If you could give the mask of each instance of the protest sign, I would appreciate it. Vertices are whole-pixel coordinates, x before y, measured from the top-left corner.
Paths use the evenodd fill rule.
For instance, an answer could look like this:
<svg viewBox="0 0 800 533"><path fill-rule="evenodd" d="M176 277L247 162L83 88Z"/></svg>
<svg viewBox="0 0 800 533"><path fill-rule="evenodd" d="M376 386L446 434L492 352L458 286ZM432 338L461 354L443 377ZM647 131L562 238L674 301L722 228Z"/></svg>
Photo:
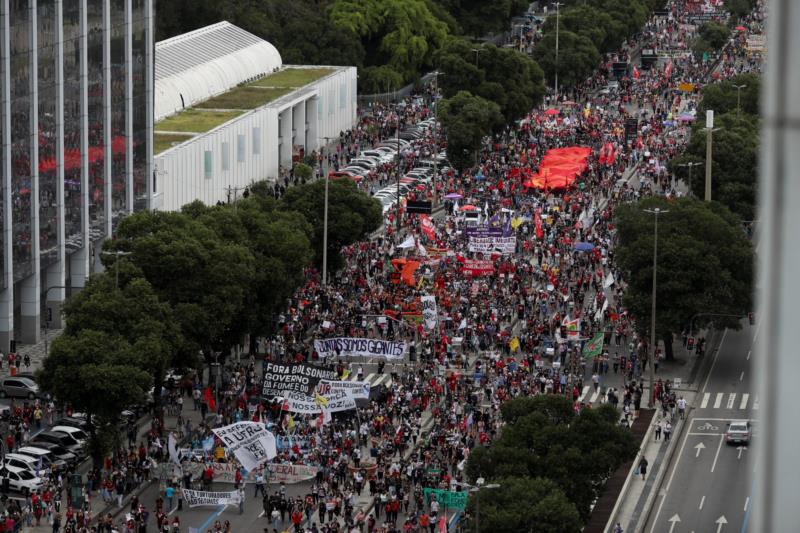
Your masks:
<svg viewBox="0 0 800 533"><path fill-rule="evenodd" d="M442 489L424 488L424 494L426 502L430 502L433 496L442 507L453 510L465 510L468 498L468 492L464 491L460 492L453 492Z"/></svg>
<svg viewBox="0 0 800 533"><path fill-rule="evenodd" d="M328 369L306 363L279 363L267 362L264 366L264 376L262 386L262 396L279 396L286 392L292 391L310 395L321 379L336 379L337 375L335 369Z"/></svg>
<svg viewBox="0 0 800 533"><path fill-rule="evenodd" d="M401 341L392 341L377 339L338 337L339 338L319 339L314 341L314 345L319 357L344 356L373 357L381 357L389 359L401 359L405 355L407 347L405 342Z"/></svg>
<svg viewBox="0 0 800 533"><path fill-rule="evenodd" d="M203 506L238 505L241 499L239 491L223 492L200 491L183 488L183 495L184 501L191 507Z"/></svg>
<svg viewBox="0 0 800 533"><path fill-rule="evenodd" d="M317 473L317 468L312 466L288 464L269 464L269 483L291 484L300 482L315 478Z"/></svg>
<svg viewBox="0 0 800 533"><path fill-rule="evenodd" d="M290 393L286 395L286 404L287 410L294 413L307 414L318 414L322 412L322 408L327 401L326 409L331 413L349 410L356 408L355 398L344 391L340 390L332 390L326 395L319 398L311 397L296 393Z"/></svg>
<svg viewBox="0 0 800 533"><path fill-rule="evenodd" d="M325 397L329 395L331 391L343 392L354 399L369 399L370 385L367 381L335 381L323 380L317 387L317 393Z"/></svg>
<svg viewBox="0 0 800 533"><path fill-rule="evenodd" d="M481 276L493 274L495 270L493 261L489 260L476 260L468 259L463 261L462 273L473 276Z"/></svg>
<svg viewBox="0 0 800 533"><path fill-rule="evenodd" d="M510 254L514 253L516 249L516 236L504 237L498 237L492 236L488 237L470 236L468 248L469 252Z"/></svg>
<svg viewBox="0 0 800 533"><path fill-rule="evenodd" d="M264 472L264 477L271 483L293 484L314 478L317 472L317 467L305 465L283 464L267 464L255 470L242 473L242 483L254 483L258 472L263 472L266 467L268 473ZM234 484L236 480L236 471L240 469L239 465L234 462L226 463L211 463L205 464L197 462L183 464L183 473L189 473L195 478L200 477L204 469L211 468L213 472L213 482L218 483Z"/></svg>
<svg viewBox="0 0 800 533"><path fill-rule="evenodd" d="M422 305L422 312L424 319L426 329L433 330L437 327L437 313L438 313L436 301L436 296L421 296L420 300Z"/></svg>
<svg viewBox="0 0 800 533"><path fill-rule="evenodd" d="M274 435L266 429L263 423L249 422L239 422L220 428L212 429L216 436L222 440L228 452L233 453L246 470L253 470L265 461L274 458L277 454L276 444Z"/></svg>

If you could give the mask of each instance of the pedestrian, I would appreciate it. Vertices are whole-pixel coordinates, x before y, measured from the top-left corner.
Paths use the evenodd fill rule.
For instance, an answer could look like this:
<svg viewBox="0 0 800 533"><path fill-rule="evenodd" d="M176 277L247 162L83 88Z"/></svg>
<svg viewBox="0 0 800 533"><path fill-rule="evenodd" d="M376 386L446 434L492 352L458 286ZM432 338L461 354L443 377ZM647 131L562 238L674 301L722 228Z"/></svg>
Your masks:
<svg viewBox="0 0 800 533"><path fill-rule="evenodd" d="M168 514L172 510L173 504L173 500L175 489L171 483L165 488L166 511Z"/></svg>
<svg viewBox="0 0 800 533"><path fill-rule="evenodd" d="M239 502L239 513L240 515L244 513L245 505L246 495L244 487L240 487L238 490Z"/></svg>
<svg viewBox="0 0 800 533"><path fill-rule="evenodd" d="M254 497L258 497L259 491L262 495L262 497L266 495L264 488L264 479L263 472L260 471L256 473L255 484L255 488Z"/></svg>
<svg viewBox="0 0 800 533"><path fill-rule="evenodd" d="M671 439L670 438L672 430L672 425L668 420L664 429L664 441L667 442Z"/></svg>
<svg viewBox="0 0 800 533"><path fill-rule="evenodd" d="M684 420L685 414L686 405L686 400L685 400L682 395L677 401L677 405L680 418Z"/></svg>
<svg viewBox="0 0 800 533"><path fill-rule="evenodd" d="M618 522L617 522L613 530L613 533L623 533L623 529L620 523Z"/></svg>
<svg viewBox="0 0 800 533"><path fill-rule="evenodd" d="M647 460L643 455L639 462L639 473L642 477L642 481L646 478L647 468L649 464Z"/></svg>
<svg viewBox="0 0 800 533"><path fill-rule="evenodd" d="M659 441L661 437L662 429L661 425L661 421L658 421L655 425L655 430L654 434L655 438L654 441Z"/></svg>

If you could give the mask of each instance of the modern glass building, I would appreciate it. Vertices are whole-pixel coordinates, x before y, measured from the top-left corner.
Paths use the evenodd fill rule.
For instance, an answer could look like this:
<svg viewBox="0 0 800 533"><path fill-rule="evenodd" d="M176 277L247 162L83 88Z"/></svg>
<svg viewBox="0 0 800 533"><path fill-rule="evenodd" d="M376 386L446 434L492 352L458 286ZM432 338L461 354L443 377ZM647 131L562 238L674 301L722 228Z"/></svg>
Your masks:
<svg viewBox="0 0 800 533"><path fill-rule="evenodd" d="M7 351L12 340L25 343L38 342L43 327L60 328L60 305L69 293L80 288L97 263L101 240L112 235L119 218L135 210L149 208L152 195L153 40L153 0L0 0L0 184L0 251L3 275L0 279L0 349Z"/></svg>

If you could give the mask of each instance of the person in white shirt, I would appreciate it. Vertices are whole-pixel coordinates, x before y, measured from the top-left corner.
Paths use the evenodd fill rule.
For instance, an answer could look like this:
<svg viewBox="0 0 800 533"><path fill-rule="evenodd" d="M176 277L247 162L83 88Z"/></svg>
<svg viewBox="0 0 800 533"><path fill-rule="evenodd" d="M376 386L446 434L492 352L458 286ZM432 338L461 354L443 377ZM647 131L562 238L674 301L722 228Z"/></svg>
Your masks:
<svg viewBox="0 0 800 533"><path fill-rule="evenodd" d="M677 401L677 405L679 413L681 419L684 419L686 406L686 401L681 395Z"/></svg>

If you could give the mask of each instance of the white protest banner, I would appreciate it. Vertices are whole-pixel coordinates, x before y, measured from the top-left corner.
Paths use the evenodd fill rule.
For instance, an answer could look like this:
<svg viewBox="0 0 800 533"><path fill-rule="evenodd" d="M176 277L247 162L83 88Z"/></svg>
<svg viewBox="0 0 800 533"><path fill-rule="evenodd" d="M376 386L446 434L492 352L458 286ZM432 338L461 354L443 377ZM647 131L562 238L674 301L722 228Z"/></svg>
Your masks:
<svg viewBox="0 0 800 533"><path fill-rule="evenodd" d="M264 477L271 483L281 483L290 484L305 481L315 477L318 470L315 466L287 464L267 464L255 470L243 473L242 483L254 483L258 472L263 472L266 467L269 471ZM236 480L236 471L240 468L235 462L225 463L210 463L206 464L195 462L184 463L183 468L184 473L189 473L195 478L200 477L204 469L211 468L213 472L213 482L218 483L234 484Z"/></svg>
<svg viewBox="0 0 800 533"><path fill-rule="evenodd" d="M311 394L321 379L336 379L337 375L335 369L329 369L306 363L279 363L267 362L264 366L264 373L262 387L262 396L279 396L288 391L299 392L307 395Z"/></svg>
<svg viewBox="0 0 800 533"><path fill-rule="evenodd" d="M611 287L615 283L615 279L613 274L611 271L604 280L603 285L604 289Z"/></svg>
<svg viewBox="0 0 800 533"><path fill-rule="evenodd" d="M314 347L320 357L343 356L374 357L381 357L389 359L401 359L405 355L407 348L406 343L402 341L392 341L377 339L338 337L339 338L321 339L314 340Z"/></svg>
<svg viewBox="0 0 800 533"><path fill-rule="evenodd" d="M269 464L269 483L291 484L300 482L315 478L317 473L317 468L312 466L288 464Z"/></svg>
<svg viewBox="0 0 800 533"><path fill-rule="evenodd" d="M469 241L468 250L471 252L490 253L494 252L504 254L511 254L515 252L516 248L516 236L504 237L499 237L495 236L487 237L470 236Z"/></svg>
<svg viewBox="0 0 800 533"><path fill-rule="evenodd" d="M241 499L239 491L223 492L200 491L183 488L183 497L189 507L206 506L231 505L238 505Z"/></svg>
<svg viewBox="0 0 800 533"><path fill-rule="evenodd" d="M321 401L315 398L295 393L290 393L286 395L286 404L289 411L294 413L307 414L318 414L322 412L321 403L328 402L327 409L331 412L337 412L349 410L356 408L355 398L340 390L331 390L330 393L321 398Z"/></svg>
<svg viewBox="0 0 800 533"><path fill-rule="evenodd" d="M268 431L263 423L248 422L239 422L220 428L212 429L216 436L222 440L228 452L233 453L246 470L254 470L264 461L274 458L277 454L276 444L274 435Z"/></svg>
<svg viewBox="0 0 800 533"><path fill-rule="evenodd" d="M433 330L437 327L437 317L438 311L435 296L426 295L421 297L420 300L422 307L422 311L426 329Z"/></svg>
<svg viewBox="0 0 800 533"><path fill-rule="evenodd" d="M331 391L343 392L353 399L369 399L370 385L367 381L336 381L322 380L317 387L317 392L322 396L327 397Z"/></svg>

